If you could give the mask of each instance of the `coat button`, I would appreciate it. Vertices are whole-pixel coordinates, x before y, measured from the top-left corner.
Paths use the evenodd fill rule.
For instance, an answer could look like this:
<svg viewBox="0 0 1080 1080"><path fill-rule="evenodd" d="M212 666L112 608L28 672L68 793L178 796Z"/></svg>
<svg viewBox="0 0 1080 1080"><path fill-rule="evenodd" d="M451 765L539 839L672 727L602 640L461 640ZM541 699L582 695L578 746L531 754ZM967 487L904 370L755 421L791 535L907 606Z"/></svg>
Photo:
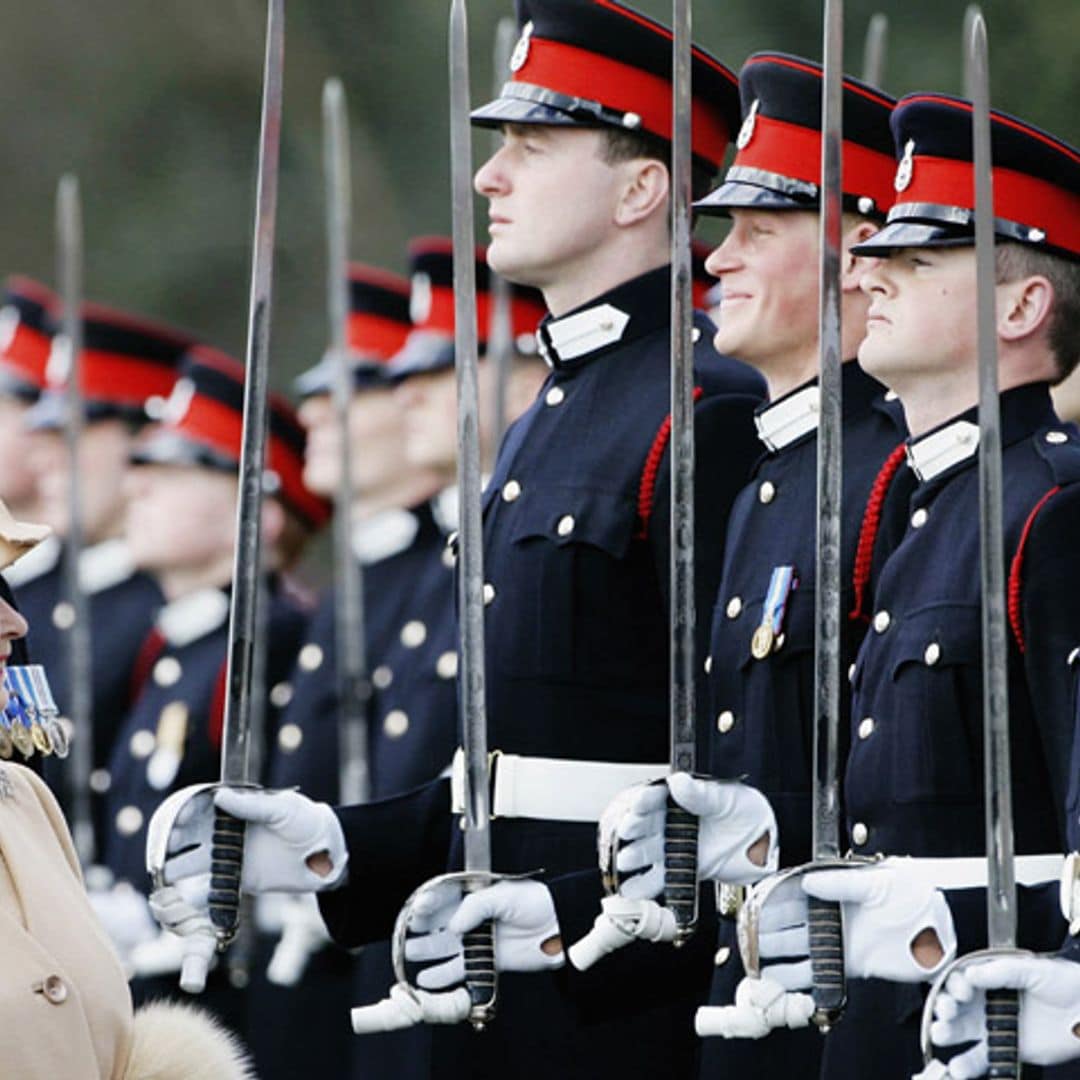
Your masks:
<svg viewBox="0 0 1080 1080"><path fill-rule="evenodd" d="M858 822L853 825L852 832L852 840L854 844L861 846L867 844L869 833L868 827L863 822Z"/></svg>
<svg viewBox="0 0 1080 1080"><path fill-rule="evenodd" d="M572 515L567 514L560 518L557 525L557 532L560 537L565 537L571 534L575 527L576 522Z"/></svg>
<svg viewBox="0 0 1080 1080"><path fill-rule="evenodd" d="M407 715L403 710L395 709L389 712L385 717L383 723L384 731L389 738L396 739L401 737L407 732L409 725L409 720Z"/></svg>
<svg viewBox="0 0 1080 1080"><path fill-rule="evenodd" d="M451 569L456 565L456 553L454 547L449 543L444 547L441 556L442 563L446 568Z"/></svg>
<svg viewBox="0 0 1080 1080"><path fill-rule="evenodd" d="M150 756L154 751L156 744L154 733L146 729L142 729L133 733L129 741L129 750L133 758L144 759Z"/></svg>
<svg viewBox="0 0 1080 1080"><path fill-rule="evenodd" d="M514 502L520 497L522 489L520 483L515 480L509 480L504 485L501 492L502 498L505 502Z"/></svg>
<svg viewBox="0 0 1080 1080"><path fill-rule="evenodd" d="M393 673L390 667L383 665L379 665L374 670L372 674L372 681L373 685L376 689L383 690L387 689L391 684L393 680Z"/></svg>
<svg viewBox="0 0 1080 1080"><path fill-rule="evenodd" d="M731 955L731 948L725 946L717 950L714 957L714 967L720 967L727 963Z"/></svg>
<svg viewBox="0 0 1080 1080"><path fill-rule="evenodd" d="M58 975L53 974L46 977L41 986L41 991L46 1000L55 1005L62 1005L68 998L68 987L64 980Z"/></svg>
<svg viewBox="0 0 1080 1080"><path fill-rule="evenodd" d="M935 665L939 661L941 654L941 650L940 645L936 642L932 642L926 646L924 653L924 660L926 665L931 666Z"/></svg>
<svg viewBox="0 0 1080 1080"><path fill-rule="evenodd" d="M75 619L75 609L70 603L64 602L56 604L52 612L52 621L54 626L58 629L65 630L69 629L74 625Z"/></svg>
<svg viewBox="0 0 1080 1080"><path fill-rule="evenodd" d="M729 619L734 619L738 617L742 609L742 601L740 596L733 596L728 602L726 609L726 614Z"/></svg>
<svg viewBox="0 0 1080 1080"><path fill-rule="evenodd" d="M491 604L495 598L496 592L494 585L488 582L483 585L483 600L485 605Z"/></svg>
<svg viewBox="0 0 1080 1080"><path fill-rule="evenodd" d="M110 790L111 784L111 775L108 769L104 768L98 768L91 771L89 779L89 786L94 793L100 795L105 794Z"/></svg>
<svg viewBox="0 0 1080 1080"><path fill-rule="evenodd" d="M849 665L847 672L847 676L849 683L853 683L855 675L856 668L856 664L854 662Z"/></svg>
<svg viewBox="0 0 1080 1080"><path fill-rule="evenodd" d="M712 655L705 657L704 666L704 671L706 675L710 674L712 669L713 664Z"/></svg>
<svg viewBox="0 0 1080 1080"><path fill-rule="evenodd" d="M1068 437L1065 432L1056 430L1048 432L1045 436L1046 442L1052 444L1063 444L1068 441Z"/></svg>
<svg viewBox="0 0 1080 1080"><path fill-rule="evenodd" d="M436 664L436 670L439 677L448 680L456 677L458 669L458 657L455 651L452 650L442 653L439 657Z"/></svg>
<svg viewBox="0 0 1080 1080"><path fill-rule="evenodd" d="M858 727L858 735L860 739L867 739L873 732L875 728L875 721L870 717L865 717L860 723Z"/></svg>
<svg viewBox="0 0 1080 1080"><path fill-rule="evenodd" d="M401 641L407 648L417 648L425 641L427 634L427 629L424 623L419 620L411 620L402 627L400 634Z"/></svg>
<svg viewBox="0 0 1080 1080"><path fill-rule="evenodd" d="M891 617L888 611L882 610L875 614L873 621L873 626L875 631L880 634L885 632L888 628L891 622Z"/></svg>
<svg viewBox="0 0 1080 1080"><path fill-rule="evenodd" d="M300 668L304 671L311 672L316 670L322 665L324 658L324 653L322 647L315 643L308 643L303 646L299 653L298 660Z"/></svg>
<svg viewBox="0 0 1080 1080"><path fill-rule="evenodd" d="M776 493L776 489L773 483L769 481L764 481L759 488L759 501L763 504L771 503L775 497Z"/></svg>
<svg viewBox="0 0 1080 1080"><path fill-rule="evenodd" d="M287 723L282 726L278 734L278 744L281 750L287 753L291 753L299 748L303 740L303 732L299 725L295 723Z"/></svg>
<svg viewBox="0 0 1080 1080"><path fill-rule="evenodd" d="M719 714L717 721L717 728L719 732L724 733L730 732L734 726L735 722L735 718L733 712L729 710L725 710Z"/></svg>
<svg viewBox="0 0 1080 1080"><path fill-rule="evenodd" d="M919 508L911 515L911 523L912 527L917 529L922 527L928 519L928 511L924 508Z"/></svg>
<svg viewBox="0 0 1080 1080"><path fill-rule="evenodd" d="M1067 666L1071 667L1075 665L1078 659L1080 659L1080 646L1072 649L1067 658Z"/></svg>
<svg viewBox="0 0 1080 1080"><path fill-rule="evenodd" d="M144 818L142 811L134 805L127 805L117 812L115 822L117 831L123 836L132 836L141 829Z"/></svg>
<svg viewBox="0 0 1080 1080"><path fill-rule="evenodd" d="M271 689L269 695L269 700L271 705L278 709L283 709L291 702L293 695L293 690L291 684L287 681L283 681L275 684Z"/></svg>
<svg viewBox="0 0 1080 1080"><path fill-rule="evenodd" d="M565 399L565 392L561 387L553 386L547 392L545 396L545 403L549 406L553 407L562 403Z"/></svg>
<svg viewBox="0 0 1080 1080"><path fill-rule="evenodd" d="M159 659L155 664L153 670L153 680L158 686L165 687L173 686L181 679L182 669L180 662L174 657L166 656Z"/></svg>
<svg viewBox="0 0 1080 1080"><path fill-rule="evenodd" d="M695 344L700 341L702 334L700 327L693 327L691 331L691 341Z"/></svg>
<svg viewBox="0 0 1080 1080"><path fill-rule="evenodd" d="M887 390L884 396L885 401L890 402L894 401L898 399L898 395L895 391L890 389L891 390Z"/></svg>

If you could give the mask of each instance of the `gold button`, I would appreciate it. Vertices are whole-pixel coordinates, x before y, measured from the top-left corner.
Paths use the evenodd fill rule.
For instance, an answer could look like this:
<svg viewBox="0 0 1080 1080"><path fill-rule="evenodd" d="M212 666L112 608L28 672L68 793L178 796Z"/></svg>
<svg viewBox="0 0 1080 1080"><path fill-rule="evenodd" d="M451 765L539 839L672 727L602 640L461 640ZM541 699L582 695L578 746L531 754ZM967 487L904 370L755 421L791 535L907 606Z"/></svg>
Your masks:
<svg viewBox="0 0 1080 1080"><path fill-rule="evenodd" d="M496 594L495 587L490 582L483 585L483 600L485 605L491 604L495 598Z"/></svg>
<svg viewBox="0 0 1080 1080"><path fill-rule="evenodd" d="M717 721L717 727L720 733L727 733L731 731L735 722L734 714L729 710L725 710L719 714Z"/></svg>
<svg viewBox="0 0 1080 1080"><path fill-rule="evenodd" d="M293 690L291 684L285 680L274 685L271 689L269 696L270 703L276 708L280 709L284 708L291 702L293 695Z"/></svg>
<svg viewBox="0 0 1080 1080"><path fill-rule="evenodd" d="M558 522L557 527L557 532L559 536L565 537L569 535L573 532L576 523L574 517L568 514L563 516Z"/></svg>
<svg viewBox="0 0 1080 1080"><path fill-rule="evenodd" d="M131 836L138 832L142 826L144 818L141 810L132 804L124 807L117 813L115 821L117 831L123 836Z"/></svg>
<svg viewBox="0 0 1080 1080"><path fill-rule="evenodd" d="M156 744L154 733L146 729L142 729L133 733L129 741L129 750L132 756L137 759L143 759L149 757L154 751Z"/></svg>
<svg viewBox="0 0 1080 1080"><path fill-rule="evenodd" d="M162 687L169 687L174 685L181 679L182 669L180 662L174 657L166 656L159 659L155 664L153 670L153 679L156 684Z"/></svg>
<svg viewBox="0 0 1080 1080"><path fill-rule="evenodd" d="M1045 437L1046 441L1051 444L1063 444L1068 441L1068 435L1064 432L1055 430L1047 433Z"/></svg>
<svg viewBox="0 0 1080 1080"><path fill-rule="evenodd" d="M890 389L886 391L884 397L886 401L891 402L897 400L898 396L896 392Z"/></svg>
<svg viewBox="0 0 1080 1080"><path fill-rule="evenodd" d="M711 655L707 656L704 662L704 670L706 674L710 674L712 669L713 664L713 660Z"/></svg>
<svg viewBox="0 0 1080 1080"><path fill-rule="evenodd" d="M776 493L776 487L769 481L765 481L760 485L759 492L759 501L763 504L771 503L775 497Z"/></svg>
<svg viewBox="0 0 1080 1080"><path fill-rule="evenodd" d="M400 638L403 644L409 648L414 648L418 647L426 640L427 632L425 624L419 620L410 620L403 627L400 633Z"/></svg>
<svg viewBox="0 0 1080 1080"><path fill-rule="evenodd" d="M298 660L300 668L305 671L310 672L317 670L322 665L324 658L324 653L322 647L315 643L309 643L304 645L300 651Z"/></svg>
<svg viewBox="0 0 1080 1080"><path fill-rule="evenodd" d="M409 720L407 714L403 711L399 709L393 709L385 717L383 723L383 727L387 736L394 739L399 738L407 732L409 724Z"/></svg>
<svg viewBox="0 0 1080 1080"><path fill-rule="evenodd" d="M1073 666L1080 657L1080 647L1075 647L1069 654L1067 658L1067 666Z"/></svg>
<svg viewBox="0 0 1080 1080"><path fill-rule="evenodd" d="M926 648L924 652L924 661L929 666L933 666L939 661L941 654L941 650L940 645L936 642L931 642Z"/></svg>
<svg viewBox="0 0 1080 1080"><path fill-rule="evenodd" d="M919 508L912 514L911 521L912 528L920 528L925 524L928 519L928 511L924 508Z"/></svg>
<svg viewBox="0 0 1080 1080"><path fill-rule="evenodd" d="M725 946L718 949L714 957L714 966L719 967L723 966L730 959L731 951L730 947Z"/></svg>
<svg viewBox="0 0 1080 1080"><path fill-rule="evenodd" d="M278 733L278 744L281 750L287 753L294 752L301 744L303 740L303 732L299 725L290 722L282 726Z"/></svg>
<svg viewBox="0 0 1080 1080"><path fill-rule="evenodd" d="M452 679L457 676L458 666L458 657L456 651L450 650L441 654L436 663L436 670L438 675L444 679Z"/></svg>
<svg viewBox="0 0 1080 1080"><path fill-rule="evenodd" d="M545 396L545 401L548 406L556 406L562 403L565 399L565 392L561 387L555 386L548 390Z"/></svg>
<svg viewBox="0 0 1080 1080"><path fill-rule="evenodd" d="M875 728L875 721L869 717L865 717L860 723L858 729L858 734L860 739L867 739L873 732Z"/></svg>
<svg viewBox="0 0 1080 1080"><path fill-rule="evenodd" d="M740 596L733 596L729 601L726 607L726 614L729 619L734 619L738 617L742 609L742 601Z"/></svg>
<svg viewBox="0 0 1080 1080"><path fill-rule="evenodd" d="M390 686L393 680L393 672L387 665L380 665L373 670L372 677L372 682L375 688L380 690L384 690Z"/></svg>
<svg viewBox="0 0 1080 1080"><path fill-rule="evenodd" d="M853 683L855 675L856 667L856 663L851 663L848 668L847 675L849 683Z"/></svg>
<svg viewBox="0 0 1080 1080"><path fill-rule="evenodd" d="M696 344L701 338L701 329L698 327L693 327L691 333L691 338L692 342Z"/></svg>
<svg viewBox="0 0 1080 1080"><path fill-rule="evenodd" d="M60 976L54 974L47 977L42 984L42 994L51 1004L58 1005L63 1004L68 998L68 988L65 982Z"/></svg>
<svg viewBox="0 0 1080 1080"><path fill-rule="evenodd" d="M104 794L108 792L111 786L111 775L108 769L104 768L97 768L92 771L89 778L89 785L92 791L96 794Z"/></svg>
<svg viewBox="0 0 1080 1080"><path fill-rule="evenodd" d="M522 489L520 483L515 480L509 480L504 485L501 492L502 498L505 502L514 502L520 497Z"/></svg>
<svg viewBox="0 0 1080 1080"><path fill-rule="evenodd" d="M891 617L888 611L882 610L875 614L873 621L873 626L876 632L880 634L885 632L888 628L891 622Z"/></svg>
<svg viewBox="0 0 1080 1080"><path fill-rule="evenodd" d="M448 568L453 568L456 562L456 556L453 547L448 543L442 551L441 560L443 565Z"/></svg>
<svg viewBox="0 0 1080 1080"><path fill-rule="evenodd" d="M852 829L852 839L854 844L861 846L867 843L869 832L868 828L863 822L856 822Z"/></svg>
<svg viewBox="0 0 1080 1080"><path fill-rule="evenodd" d="M55 627L62 630L70 629L75 624L75 609L70 603L62 602L55 605L52 614L52 621Z"/></svg>

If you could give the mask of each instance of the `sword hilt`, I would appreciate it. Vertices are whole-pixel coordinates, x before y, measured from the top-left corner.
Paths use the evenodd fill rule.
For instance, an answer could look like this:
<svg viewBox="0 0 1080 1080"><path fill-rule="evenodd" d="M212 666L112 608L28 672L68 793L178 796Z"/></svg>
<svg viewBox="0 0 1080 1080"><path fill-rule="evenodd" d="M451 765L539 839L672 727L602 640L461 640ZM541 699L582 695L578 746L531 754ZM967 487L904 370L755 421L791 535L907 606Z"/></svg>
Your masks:
<svg viewBox="0 0 1080 1080"><path fill-rule="evenodd" d="M676 925L676 934L673 944L680 948L695 932L698 916L698 846L699 820L697 816L687 811L669 796L667 802L664 838L664 865L665 869L664 898L665 906L673 912Z"/></svg>
<svg viewBox="0 0 1080 1080"><path fill-rule="evenodd" d="M497 992L497 981L495 959L494 928L492 921L487 921L463 935L463 947L465 974L465 983L470 999L469 1021L475 1030L482 1031L494 1017Z"/></svg>
<svg viewBox="0 0 1080 1080"><path fill-rule="evenodd" d="M1017 1080L1020 1076L1019 1045L1019 993L1011 989L987 989L985 1010L986 1016L988 1059L988 1077L1006 1080Z"/></svg>
<svg viewBox="0 0 1080 1080"><path fill-rule="evenodd" d="M826 1032L840 1019L846 1000L842 923L840 904L809 897L808 904L809 949L812 975L812 993L815 1009L811 1019L822 1032Z"/></svg>
<svg viewBox="0 0 1080 1080"><path fill-rule="evenodd" d="M242 864L246 822L227 813L219 808L215 808L211 852L211 876L208 902L210 919L216 933L218 951L224 951L235 937L239 925Z"/></svg>

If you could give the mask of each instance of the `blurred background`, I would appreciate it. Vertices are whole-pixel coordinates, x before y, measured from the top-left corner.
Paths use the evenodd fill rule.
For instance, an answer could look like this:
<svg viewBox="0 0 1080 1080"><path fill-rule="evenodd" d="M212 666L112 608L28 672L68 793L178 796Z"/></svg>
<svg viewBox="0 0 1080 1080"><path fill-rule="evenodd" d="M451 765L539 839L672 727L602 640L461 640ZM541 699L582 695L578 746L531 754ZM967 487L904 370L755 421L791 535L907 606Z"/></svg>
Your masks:
<svg viewBox="0 0 1080 1080"><path fill-rule="evenodd" d="M53 206L56 180L66 170L76 171L82 184L87 248L86 295L179 324L241 356L244 342L265 10L261 0L190 0L180 3L110 0L78 5L68 0L0 0L0 98L5 104L0 136L4 169L0 270L25 272L54 283ZM280 388L321 353L325 338L320 106L322 80L336 74L344 80L350 108L354 189L353 257L402 271L409 236L449 232L446 42L447 3L437 0L287 0L285 107L272 347L274 383ZM1074 0L984 0L990 36L994 105L1048 128L1074 144L1080 140L1079 4ZM875 10L891 19L885 89L897 95L920 88L960 93L960 37L964 0L847 0L847 70L859 74L865 28ZM695 39L735 69L757 49L779 49L819 58L821 6L816 0L729 0L694 5ZM491 96L493 40L497 19L512 12L508 1L470 0L474 102ZM669 23L670 5L663 0L637 0L637 7ZM479 162L492 144L487 133L478 133L473 157Z"/></svg>

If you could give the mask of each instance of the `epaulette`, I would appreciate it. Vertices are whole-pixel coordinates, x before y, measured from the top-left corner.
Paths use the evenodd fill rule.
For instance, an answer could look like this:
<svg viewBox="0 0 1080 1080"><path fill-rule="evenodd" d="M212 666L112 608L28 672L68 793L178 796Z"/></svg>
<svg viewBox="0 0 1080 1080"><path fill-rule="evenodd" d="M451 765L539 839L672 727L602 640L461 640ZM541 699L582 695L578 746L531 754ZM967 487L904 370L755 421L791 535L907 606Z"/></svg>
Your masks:
<svg viewBox="0 0 1080 1080"><path fill-rule="evenodd" d="M1051 427L1039 430L1034 437L1035 448L1040 457L1047 463L1055 484L1062 486L1080 481L1080 431L1071 423L1062 423Z"/></svg>

